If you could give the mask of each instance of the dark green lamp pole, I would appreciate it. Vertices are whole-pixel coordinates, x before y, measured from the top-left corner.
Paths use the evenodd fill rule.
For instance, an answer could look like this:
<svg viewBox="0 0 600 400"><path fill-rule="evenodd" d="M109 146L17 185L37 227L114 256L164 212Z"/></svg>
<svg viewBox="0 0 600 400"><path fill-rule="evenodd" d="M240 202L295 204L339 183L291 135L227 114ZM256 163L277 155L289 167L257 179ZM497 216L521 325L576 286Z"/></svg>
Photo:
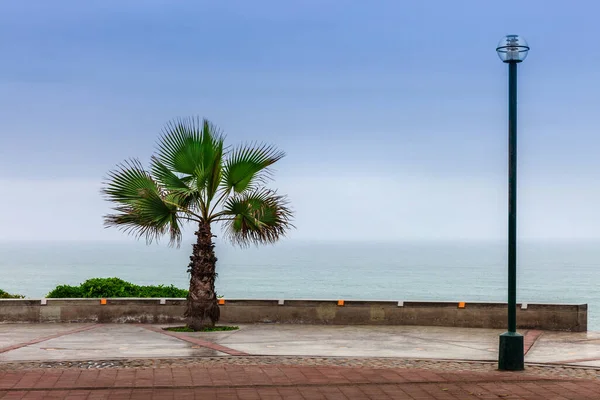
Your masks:
<svg viewBox="0 0 600 400"><path fill-rule="evenodd" d="M524 345L523 336L516 332L517 325L516 320L516 291L517 209L517 64L521 62L526 58L529 48L525 40L517 35L507 35L500 42L496 50L501 60L509 65L509 122L508 126L509 140L509 197L508 230L508 331L500 335L499 346L499 355L498 366L500 370L513 371L519 371L524 369Z"/></svg>

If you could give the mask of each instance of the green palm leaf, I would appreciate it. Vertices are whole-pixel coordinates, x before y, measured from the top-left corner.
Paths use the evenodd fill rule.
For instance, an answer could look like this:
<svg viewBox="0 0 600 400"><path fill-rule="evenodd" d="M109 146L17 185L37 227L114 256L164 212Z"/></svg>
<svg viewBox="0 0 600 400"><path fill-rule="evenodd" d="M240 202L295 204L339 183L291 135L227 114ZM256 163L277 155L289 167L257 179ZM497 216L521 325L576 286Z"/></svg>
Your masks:
<svg viewBox="0 0 600 400"><path fill-rule="evenodd" d="M288 205L287 198L269 189L259 189L230 197L225 203L221 214L224 221L224 227L227 235L233 242L243 246L248 244L273 243L283 236L293 226L291 222L293 214Z"/></svg>
<svg viewBox="0 0 600 400"><path fill-rule="evenodd" d="M206 120L201 120L197 118L185 118L169 122L163 130L163 134L157 146L157 161L174 174L179 174L181 178L186 176L194 182L195 190L201 192L206 191L205 195L210 200L214 195L221 177L221 166L223 151L223 137L218 128Z"/></svg>
<svg viewBox="0 0 600 400"><path fill-rule="evenodd" d="M102 190L107 199L117 204L113 209L117 213L105 215L105 225L117 227L128 233L141 237L145 237L148 243L169 232L170 237L170 243L179 245L181 240L181 233L178 218L179 207L174 203L165 201L165 192L150 175L143 168L138 160L130 160L118 166L116 170L109 172L107 181Z"/></svg>
<svg viewBox="0 0 600 400"><path fill-rule="evenodd" d="M241 193L250 188L257 183L264 183L269 174L268 166L270 166L285 156L284 152L278 150L274 147L265 145L256 145L256 148L251 144L238 147L229 154L224 166L222 184L224 188L228 191L232 190L236 193Z"/></svg>
<svg viewBox="0 0 600 400"><path fill-rule="evenodd" d="M200 197L201 193L195 187L190 185L193 181L193 177L179 177L174 173L154 155L151 160L151 167L152 175L169 194L172 201L178 204L183 208L194 209L197 201Z"/></svg>

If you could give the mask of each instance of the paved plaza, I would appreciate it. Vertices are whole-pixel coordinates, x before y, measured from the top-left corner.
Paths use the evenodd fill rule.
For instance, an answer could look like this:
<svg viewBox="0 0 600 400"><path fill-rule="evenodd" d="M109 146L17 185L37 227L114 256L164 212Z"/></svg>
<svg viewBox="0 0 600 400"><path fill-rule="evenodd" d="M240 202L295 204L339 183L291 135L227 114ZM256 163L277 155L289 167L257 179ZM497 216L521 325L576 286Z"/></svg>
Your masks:
<svg viewBox="0 0 600 400"><path fill-rule="evenodd" d="M131 399L173 398L192 399L529 399L600 399L600 334L592 332L580 333L525 331L527 371L514 373L496 371L498 330L431 327L392 326L330 326L269 324L243 325L236 331L201 333L178 333L164 331L157 325L110 324L0 324L0 399Z"/></svg>
<svg viewBox="0 0 600 400"><path fill-rule="evenodd" d="M238 356L242 355L263 356L378 357L394 358L496 361L500 330L461 328L400 326L343 326L268 324L242 325L239 330L233 331L202 333L178 333L161 330L162 326L146 324L0 324L0 362L86 360L153 358ZM573 333L524 330L527 363L552 363L596 367L600 367L600 333L592 332Z"/></svg>

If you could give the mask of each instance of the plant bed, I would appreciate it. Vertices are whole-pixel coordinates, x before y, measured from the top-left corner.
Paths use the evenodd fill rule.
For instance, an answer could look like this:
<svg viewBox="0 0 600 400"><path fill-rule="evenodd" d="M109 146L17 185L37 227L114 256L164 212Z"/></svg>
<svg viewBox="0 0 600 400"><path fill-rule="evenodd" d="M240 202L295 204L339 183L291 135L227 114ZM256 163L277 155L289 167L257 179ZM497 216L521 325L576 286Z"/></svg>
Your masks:
<svg viewBox="0 0 600 400"><path fill-rule="evenodd" d="M171 327L163 328L163 330L174 332L211 332L230 331L237 330L240 328L237 326L221 326L207 327L201 330L196 331L186 326L178 326L176 327Z"/></svg>

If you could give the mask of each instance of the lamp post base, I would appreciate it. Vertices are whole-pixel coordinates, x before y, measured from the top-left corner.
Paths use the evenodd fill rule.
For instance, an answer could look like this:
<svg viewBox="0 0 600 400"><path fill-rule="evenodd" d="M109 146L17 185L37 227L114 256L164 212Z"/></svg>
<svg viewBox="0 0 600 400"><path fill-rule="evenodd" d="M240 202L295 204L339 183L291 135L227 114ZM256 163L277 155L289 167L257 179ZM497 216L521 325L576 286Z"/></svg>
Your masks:
<svg viewBox="0 0 600 400"><path fill-rule="evenodd" d="M498 369L506 371L520 371L524 370L524 339L521 334L514 332L505 332L499 336L499 350Z"/></svg>

